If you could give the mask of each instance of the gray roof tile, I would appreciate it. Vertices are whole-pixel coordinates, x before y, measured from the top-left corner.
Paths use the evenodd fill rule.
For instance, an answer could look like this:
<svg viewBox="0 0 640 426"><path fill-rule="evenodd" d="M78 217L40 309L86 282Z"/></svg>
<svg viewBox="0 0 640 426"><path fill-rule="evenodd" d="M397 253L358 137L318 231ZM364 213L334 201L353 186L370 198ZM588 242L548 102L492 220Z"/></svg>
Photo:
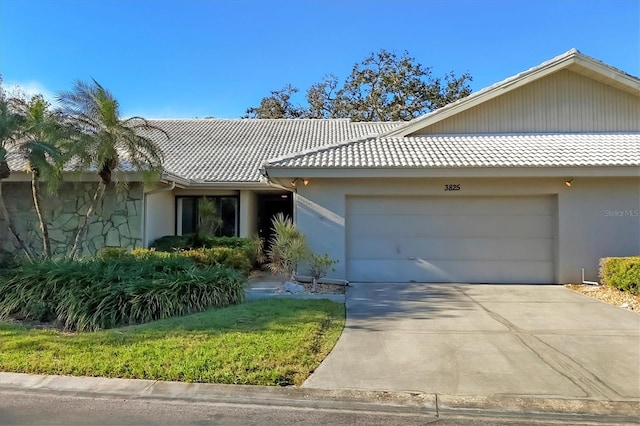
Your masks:
<svg viewBox="0 0 640 426"><path fill-rule="evenodd" d="M316 120L310 119L289 120L285 119L268 120L250 119L170 119L166 120L149 120L151 124L160 127L169 134L170 140L161 139L157 141L165 155L165 170L183 178L201 182L258 182L260 178L259 170L262 163L267 159L349 140L358 139L389 130L401 123L355 123L345 119Z"/></svg>
<svg viewBox="0 0 640 426"><path fill-rule="evenodd" d="M165 155L164 167L167 172L185 179L197 182L260 182L260 166L267 159L349 140L358 139L390 130L402 123L361 123L343 119L316 120L312 119L277 119L273 120L255 119L155 119L148 122L166 131L169 136L169 141L157 132L150 132L147 136L155 139ZM26 163L19 151L8 152L8 162L12 171L23 171ZM133 170L123 158L121 166L124 172Z"/></svg>
<svg viewBox="0 0 640 426"><path fill-rule="evenodd" d="M438 135L407 137L373 137L314 149L301 154L277 158L265 163L266 167L281 168L389 168L406 167L410 168L515 167L570 167L593 166L640 166L640 133L626 133L592 134L511 134L489 135Z"/></svg>

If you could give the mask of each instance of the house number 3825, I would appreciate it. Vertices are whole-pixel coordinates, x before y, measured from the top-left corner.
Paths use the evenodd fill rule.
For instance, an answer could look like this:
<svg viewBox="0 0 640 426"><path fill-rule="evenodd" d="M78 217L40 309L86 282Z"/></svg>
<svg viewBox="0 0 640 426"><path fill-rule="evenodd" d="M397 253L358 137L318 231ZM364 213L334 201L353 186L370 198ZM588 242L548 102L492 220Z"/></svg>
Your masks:
<svg viewBox="0 0 640 426"><path fill-rule="evenodd" d="M459 191L461 188L460 184L445 184L444 186L444 190L447 191Z"/></svg>

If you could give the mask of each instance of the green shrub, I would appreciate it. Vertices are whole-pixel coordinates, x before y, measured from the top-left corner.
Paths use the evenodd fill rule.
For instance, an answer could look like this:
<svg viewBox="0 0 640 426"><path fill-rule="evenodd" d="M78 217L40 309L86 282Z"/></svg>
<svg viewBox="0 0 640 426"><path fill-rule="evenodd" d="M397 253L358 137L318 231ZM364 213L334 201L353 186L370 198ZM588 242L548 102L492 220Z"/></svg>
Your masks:
<svg viewBox="0 0 640 426"><path fill-rule="evenodd" d="M235 269L246 275L250 272L252 264L250 259L242 248L215 247L213 248L203 248L190 250L182 252L182 255L192 258L200 265L211 266L217 265Z"/></svg>
<svg viewBox="0 0 640 426"><path fill-rule="evenodd" d="M205 248L193 249L170 253L159 251L152 249L136 249L131 252L130 257L137 259L162 259L162 265L167 265L168 268L171 263L186 261L201 267L219 266L234 269L242 273L243 275L248 276L252 265L251 261L244 250L239 248L217 247L212 248Z"/></svg>
<svg viewBox="0 0 640 426"><path fill-rule="evenodd" d="M222 267L197 267L193 260L181 255L161 254L148 250L143 257L140 252L107 260L97 259L82 261L62 260L23 264L19 267L5 270L0 278L0 318L15 317L49 320L53 319L65 329L82 331L116 327L198 312L213 307L221 307L241 302L244 298L246 278L238 271Z"/></svg>
<svg viewBox="0 0 640 426"><path fill-rule="evenodd" d="M252 267L257 262L260 247L257 239L234 237L221 237L205 236L197 234L191 234L186 236L165 236L156 240L151 244L150 248L160 252L173 252L200 249L227 248L241 250L244 254Z"/></svg>
<svg viewBox="0 0 640 426"><path fill-rule="evenodd" d="M197 248L205 248L222 247L237 248L252 249L254 244L252 239L237 237L223 237L205 236L197 234L191 234L180 236L164 236L155 240L149 247L154 248L158 251L165 251L169 252Z"/></svg>
<svg viewBox="0 0 640 426"><path fill-rule="evenodd" d="M105 247L100 250L97 255L98 259L104 260L119 259L127 256L128 252L125 248L117 247Z"/></svg>
<svg viewBox="0 0 640 426"><path fill-rule="evenodd" d="M173 252L192 248L193 239L193 235L185 235L181 236L165 236L157 239L149 246L157 251L168 252Z"/></svg>
<svg viewBox="0 0 640 426"><path fill-rule="evenodd" d="M638 296L640 287L640 256L632 257L613 257L600 259L600 269L599 273L601 281L604 285L617 288L620 290L629 292Z"/></svg>

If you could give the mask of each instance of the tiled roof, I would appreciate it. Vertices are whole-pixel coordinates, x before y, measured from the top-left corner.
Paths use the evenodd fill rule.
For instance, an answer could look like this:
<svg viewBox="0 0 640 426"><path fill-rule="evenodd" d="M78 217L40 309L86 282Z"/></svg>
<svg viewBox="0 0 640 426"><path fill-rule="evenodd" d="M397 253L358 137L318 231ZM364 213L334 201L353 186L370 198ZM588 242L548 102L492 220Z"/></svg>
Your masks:
<svg viewBox="0 0 640 426"><path fill-rule="evenodd" d="M7 155L7 162L11 171L14 172L19 172L26 171L27 167L27 159L20 151L12 150L10 146ZM123 172L134 172L137 170L131 162L126 159L125 155L120 157L119 162L118 169ZM64 171L73 171L78 163L70 162L65 164ZM92 173L96 171L96 167L90 167L84 170Z"/></svg>
<svg viewBox="0 0 640 426"><path fill-rule="evenodd" d="M633 166L640 166L640 133L613 133L609 134L515 134L493 135L436 135L409 137L374 137L311 150L297 155L278 158L265 163L268 168L422 168L529 167Z"/></svg>
<svg viewBox="0 0 640 426"><path fill-rule="evenodd" d="M157 132L152 132L146 135L156 140L165 155L164 169L172 175L197 182L260 182L260 165L269 158L295 153L317 147L378 134L391 129L401 123L379 123L352 122L347 119L325 119L321 120L305 119L290 120L286 119L267 120L263 119L161 119L148 122L166 131L169 136L169 141ZM19 152L8 152L8 162L12 171L21 171L25 169L26 162ZM124 160L120 166L125 171L132 170Z"/></svg>
<svg viewBox="0 0 640 426"><path fill-rule="evenodd" d="M170 140L161 139L157 141L165 155L165 170L186 179L201 182L258 182L260 178L259 170L262 163L267 159L349 140L358 139L384 132L398 125L400 123L363 123L351 122L347 119L334 119L324 120L302 119L291 120L283 119L268 120L260 119L168 119L164 120L149 120L150 123L165 130L169 134Z"/></svg>

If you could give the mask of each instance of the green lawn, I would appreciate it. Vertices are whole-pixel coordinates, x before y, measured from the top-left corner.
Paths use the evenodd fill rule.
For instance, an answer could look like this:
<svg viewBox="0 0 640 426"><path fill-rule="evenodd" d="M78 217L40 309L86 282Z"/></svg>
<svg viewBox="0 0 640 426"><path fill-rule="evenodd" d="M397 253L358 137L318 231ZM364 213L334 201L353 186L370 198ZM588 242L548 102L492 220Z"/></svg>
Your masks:
<svg viewBox="0 0 640 426"><path fill-rule="evenodd" d="M214 309L194 315L158 321L142 325L95 332L73 333L36 329L14 324L0 322L0 371L45 374L112 377L212 383L270 385L300 385L333 348L344 326L344 306L325 300L264 299L220 309Z"/></svg>

